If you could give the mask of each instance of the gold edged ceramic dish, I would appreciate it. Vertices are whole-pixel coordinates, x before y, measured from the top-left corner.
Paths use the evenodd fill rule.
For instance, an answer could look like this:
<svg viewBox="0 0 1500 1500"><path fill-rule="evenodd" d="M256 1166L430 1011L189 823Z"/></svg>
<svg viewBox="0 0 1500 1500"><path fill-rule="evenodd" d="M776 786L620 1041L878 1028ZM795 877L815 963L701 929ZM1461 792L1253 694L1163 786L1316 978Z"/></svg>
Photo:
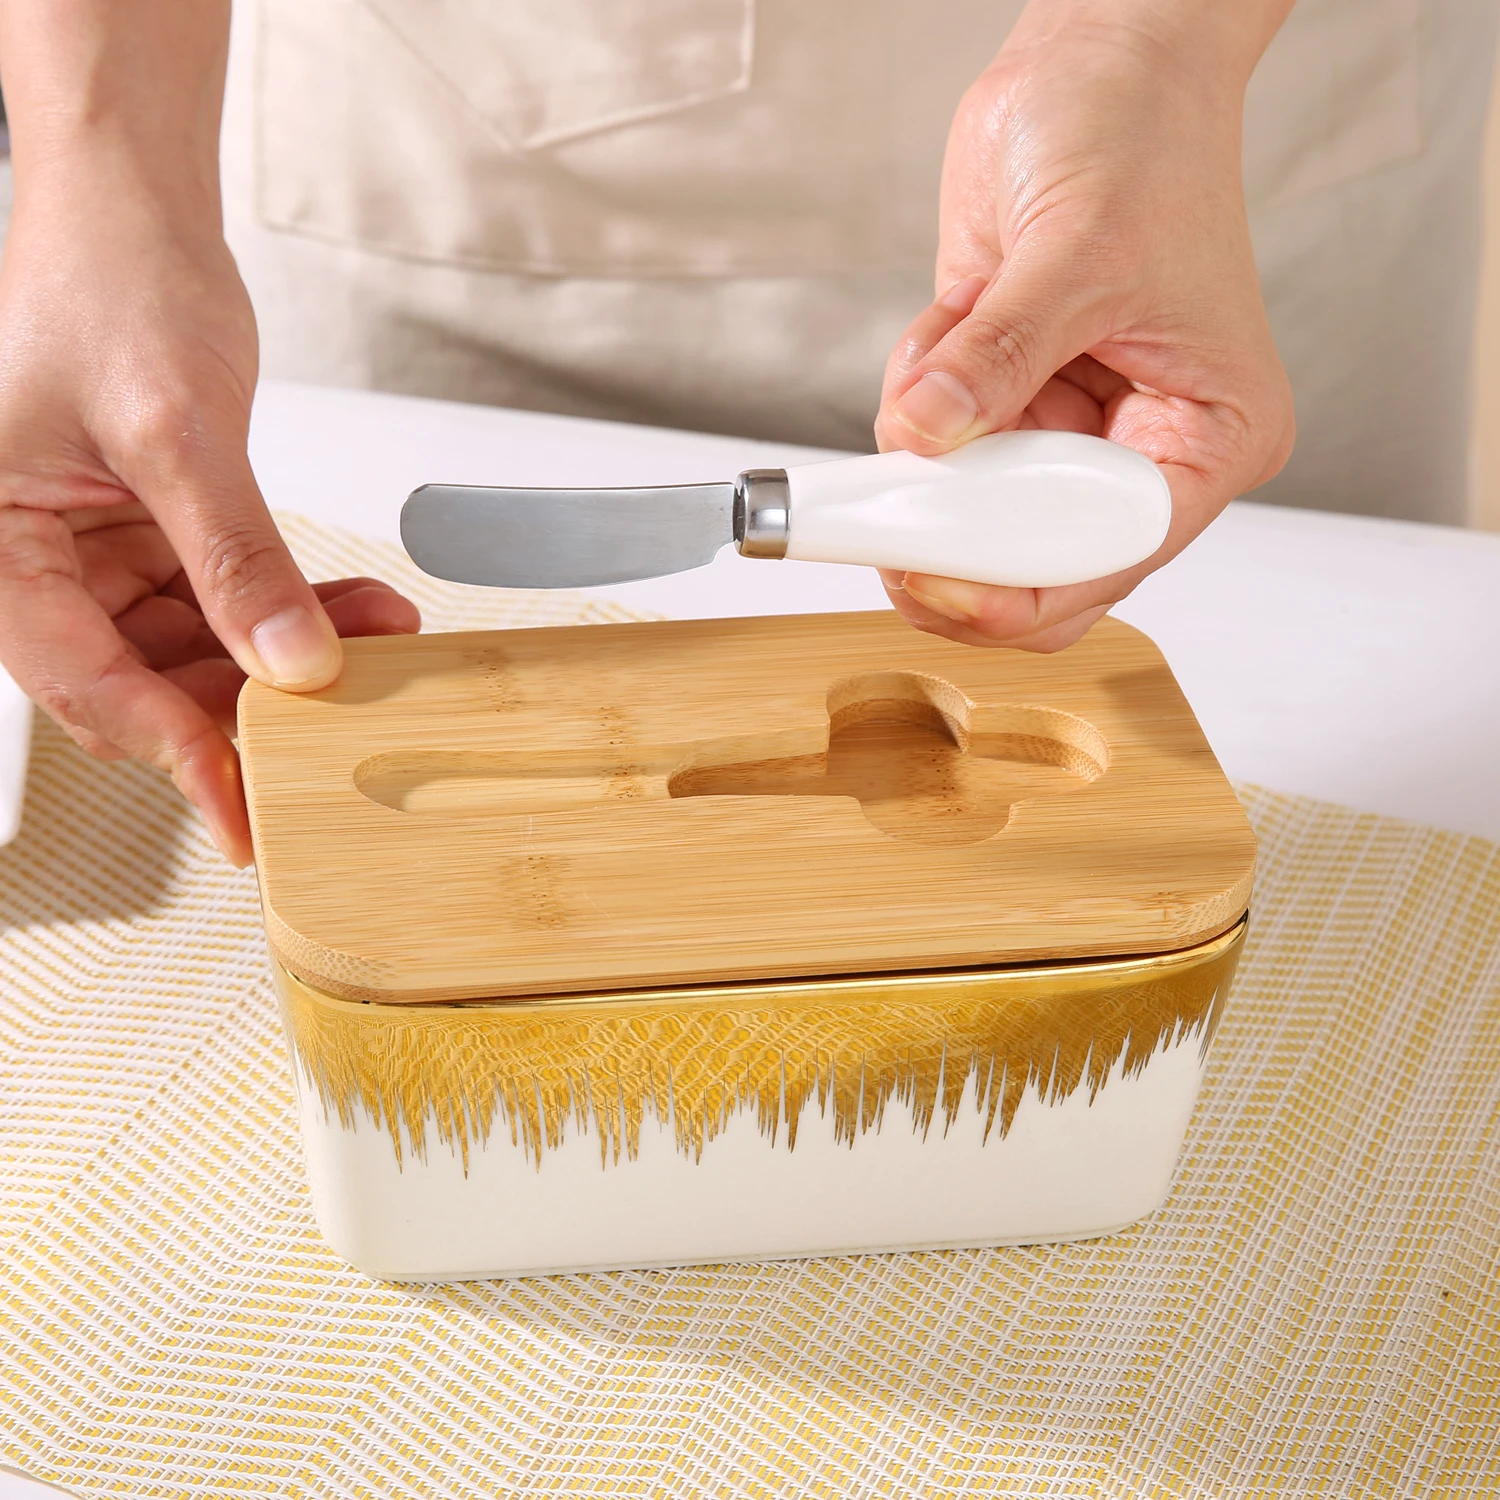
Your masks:
<svg viewBox="0 0 1500 1500"><path fill-rule="evenodd" d="M1205 1057L1248 928L1244 918L1225 934L1183 952L1110 962L451 1004L392 1005L344 1000L316 991L276 964L276 982L297 1068L327 1116L352 1129L358 1112L386 1133L399 1162L405 1142L424 1157L429 1131L464 1158L498 1127L538 1165L572 1133L594 1138L606 1162L637 1156L643 1117L671 1122L678 1150L696 1161L734 1113L749 1110L772 1145L791 1151L806 1106L831 1114L841 1143L880 1127L893 1097L908 1105L920 1132L951 1127L966 1095L983 1120L983 1135L1005 1137L1028 1086L1051 1104L1085 1088L1091 1100L1116 1069L1136 1078L1158 1052L1190 1037Z"/></svg>

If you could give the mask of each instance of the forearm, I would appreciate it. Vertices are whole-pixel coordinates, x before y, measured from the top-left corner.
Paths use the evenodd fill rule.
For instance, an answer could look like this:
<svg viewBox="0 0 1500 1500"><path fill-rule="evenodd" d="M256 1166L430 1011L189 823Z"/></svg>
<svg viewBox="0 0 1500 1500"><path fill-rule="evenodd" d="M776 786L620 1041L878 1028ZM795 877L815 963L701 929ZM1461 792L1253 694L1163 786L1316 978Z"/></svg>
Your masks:
<svg viewBox="0 0 1500 1500"><path fill-rule="evenodd" d="M0 69L11 130L18 216L26 213L31 196L61 190L107 191L115 202L127 197L160 212L204 225L219 223L218 138L228 40L229 0L0 0Z"/></svg>
<svg viewBox="0 0 1500 1500"><path fill-rule="evenodd" d="M1164 63L1191 66L1216 85L1243 88L1270 42L1292 10L1295 0L1030 0L1007 41L1007 51L1052 45L1070 39L1082 40L1092 36L1138 50Z"/></svg>

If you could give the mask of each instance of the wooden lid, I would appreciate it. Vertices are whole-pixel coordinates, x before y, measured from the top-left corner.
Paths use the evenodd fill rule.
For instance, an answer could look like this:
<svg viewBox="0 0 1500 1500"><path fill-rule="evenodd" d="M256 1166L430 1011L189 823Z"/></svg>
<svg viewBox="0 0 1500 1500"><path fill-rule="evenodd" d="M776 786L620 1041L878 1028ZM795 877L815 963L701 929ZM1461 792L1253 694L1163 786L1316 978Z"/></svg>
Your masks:
<svg viewBox="0 0 1500 1500"><path fill-rule="evenodd" d="M240 700L240 735L268 936L276 958L306 983L345 998L414 1001L596 991L788 976L867 973L1174 951L1221 933L1247 909L1255 851L1249 824L1167 666L1146 636L1110 618L1059 655L975 649L918 633L889 613L613 625L347 641L345 673L331 689L298 697L249 683Z"/></svg>

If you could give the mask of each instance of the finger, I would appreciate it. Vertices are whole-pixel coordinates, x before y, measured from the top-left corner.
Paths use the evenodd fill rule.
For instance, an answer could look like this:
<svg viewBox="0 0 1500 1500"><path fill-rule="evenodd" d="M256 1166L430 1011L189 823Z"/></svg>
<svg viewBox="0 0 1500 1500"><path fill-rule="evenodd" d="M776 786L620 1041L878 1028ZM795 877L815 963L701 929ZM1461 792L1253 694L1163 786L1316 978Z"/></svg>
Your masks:
<svg viewBox="0 0 1500 1500"><path fill-rule="evenodd" d="M361 588L378 588L396 592L390 585L381 580L359 575L339 579L316 582L312 584L315 594L325 605L331 600Z"/></svg>
<svg viewBox="0 0 1500 1500"><path fill-rule="evenodd" d="M227 424L214 425L187 416L158 423L156 439L133 458L122 476L147 506L173 546L208 623L246 673L272 686L298 691L317 689L333 681L343 663L337 635L314 591L302 575L275 526L250 470L242 435Z"/></svg>
<svg viewBox="0 0 1500 1500"><path fill-rule="evenodd" d="M0 509L0 634L4 662L23 689L86 749L108 757L122 753L164 768L203 816L216 843L231 860L243 864L250 859L249 833L235 750L218 726L188 695L141 664L95 600L83 588L70 530L55 514L21 507Z"/></svg>
<svg viewBox="0 0 1500 1500"><path fill-rule="evenodd" d="M1023 428L1037 428L1052 431L1078 432L1102 437L1106 419L1104 407L1079 386L1058 375L1047 381L1026 408L1018 425Z"/></svg>
<svg viewBox="0 0 1500 1500"><path fill-rule="evenodd" d="M141 522L75 532L74 544L82 570L82 580L86 589L112 618L153 593L179 570L179 563L169 541L150 517Z"/></svg>
<svg viewBox="0 0 1500 1500"><path fill-rule="evenodd" d="M904 581L904 596L937 616L962 626L987 642L1009 644L1038 637L1090 610L1104 611L1124 597L1150 569L1144 566L1089 583L1047 588L1014 588L908 573Z"/></svg>
<svg viewBox="0 0 1500 1500"><path fill-rule="evenodd" d="M115 617L115 626L123 638L138 649L145 664L158 672L205 659L229 659L227 650L209 628L200 611L193 605L158 594L154 594Z"/></svg>
<svg viewBox="0 0 1500 1500"><path fill-rule="evenodd" d="M937 614L901 588L888 588L888 594L898 613L918 630L970 646L1050 652L1062 649L1080 639L1109 609L1110 605L1100 604L1028 634L1003 637L983 630L974 624Z"/></svg>
<svg viewBox="0 0 1500 1500"><path fill-rule="evenodd" d="M881 397L881 410L910 380L910 373L952 329L968 315L988 283L988 277L974 275L958 281L919 313L904 332L888 359L884 376Z"/></svg>
<svg viewBox="0 0 1500 1500"><path fill-rule="evenodd" d="M1064 613L1048 619L1043 613L1045 591L997 587L908 573L899 591L886 590L899 614L919 628L970 644L1005 644L1033 636L1068 617Z"/></svg>
<svg viewBox="0 0 1500 1500"><path fill-rule="evenodd" d="M149 512L140 502L132 499L123 499L116 503L100 506L74 508L60 512L76 537L101 528L138 523L154 524ZM39 503L33 495L31 503Z"/></svg>
<svg viewBox="0 0 1500 1500"><path fill-rule="evenodd" d="M156 593L115 618L116 627L145 663L181 687L229 732L234 731L236 698L246 676L210 629L196 605ZM342 636L414 633L421 625L415 606L382 583L366 579L348 579L314 586L315 592L326 599L331 620Z"/></svg>
<svg viewBox="0 0 1500 1500"><path fill-rule="evenodd" d="M1067 266L1033 255L1009 259L965 318L895 385L879 420L879 428L892 443L919 453L939 454L979 434L1014 427L1046 381L1104 335L1096 325L1096 296L1086 280L1070 277Z"/></svg>
<svg viewBox="0 0 1500 1500"><path fill-rule="evenodd" d="M1058 370L1056 378L1074 385L1102 408L1134 388L1128 378L1089 355L1083 355L1069 362Z"/></svg>
<svg viewBox="0 0 1500 1500"><path fill-rule="evenodd" d="M161 675L189 696L218 726L225 735L232 739L236 736L238 699L246 677L234 661L226 656L216 659L204 659L168 669Z"/></svg>
<svg viewBox="0 0 1500 1500"><path fill-rule="evenodd" d="M202 611L187 575L180 570L160 587L158 592L164 596L177 599L193 608L201 617Z"/></svg>
<svg viewBox="0 0 1500 1500"><path fill-rule="evenodd" d="M412 634L420 630L420 613L414 604L388 586L375 580L353 579L314 586L323 602L330 619L341 637Z"/></svg>
<svg viewBox="0 0 1500 1500"><path fill-rule="evenodd" d="M904 597L934 615L960 625L990 640L1004 642L1025 639L1045 631L1083 610L1116 602L1111 580L1056 588L1028 588L991 585L908 572L903 583Z"/></svg>

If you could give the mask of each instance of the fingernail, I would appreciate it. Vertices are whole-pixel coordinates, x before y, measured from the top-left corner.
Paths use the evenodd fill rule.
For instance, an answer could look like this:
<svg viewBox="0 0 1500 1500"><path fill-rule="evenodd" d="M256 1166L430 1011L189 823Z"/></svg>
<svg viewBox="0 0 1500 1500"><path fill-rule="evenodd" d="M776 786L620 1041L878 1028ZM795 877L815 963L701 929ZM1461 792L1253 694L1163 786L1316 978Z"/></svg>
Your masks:
<svg viewBox="0 0 1500 1500"><path fill-rule="evenodd" d="M274 686L291 689L309 689L324 686L338 674L340 654L336 637L329 626L302 606L292 606L264 620L251 631L251 643Z"/></svg>
<svg viewBox="0 0 1500 1500"><path fill-rule="evenodd" d="M905 583L906 593L928 608L948 619L958 622L970 622L977 618L981 610L986 586L954 579L922 577L916 582L917 575L908 574Z"/></svg>
<svg viewBox="0 0 1500 1500"><path fill-rule="evenodd" d="M973 426L978 414L978 405L971 393L955 378L943 371L931 371L902 396L892 409L892 417L919 435L936 442L953 442Z"/></svg>
<svg viewBox="0 0 1500 1500"><path fill-rule="evenodd" d="M987 278L982 275L976 274L962 279L952 285L937 300L938 304L948 310L966 314L971 311L980 294L988 284Z"/></svg>

